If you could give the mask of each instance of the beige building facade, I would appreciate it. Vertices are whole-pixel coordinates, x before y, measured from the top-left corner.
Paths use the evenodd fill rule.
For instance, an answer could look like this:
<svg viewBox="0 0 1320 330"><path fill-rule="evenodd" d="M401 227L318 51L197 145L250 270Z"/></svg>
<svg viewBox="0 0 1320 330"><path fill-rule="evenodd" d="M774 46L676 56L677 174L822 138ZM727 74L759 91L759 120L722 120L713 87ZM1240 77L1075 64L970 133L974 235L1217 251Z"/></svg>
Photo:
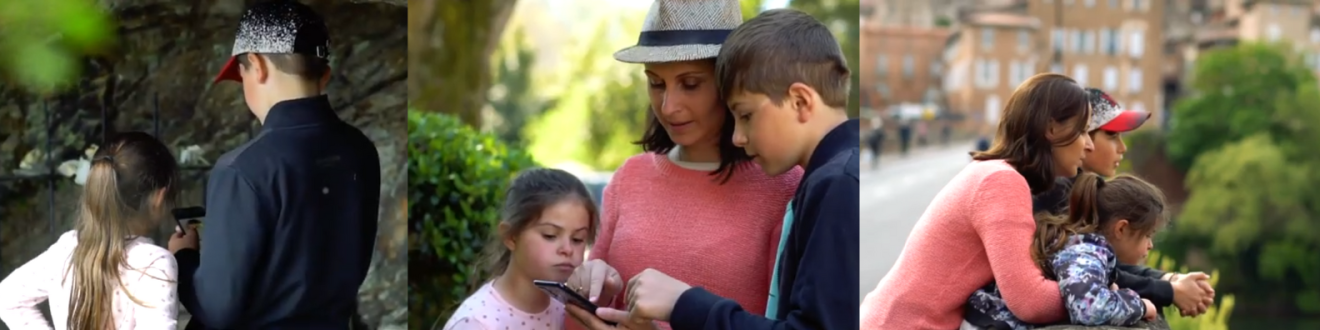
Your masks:
<svg viewBox="0 0 1320 330"><path fill-rule="evenodd" d="M934 8L930 3L915 1L874 0L863 2L863 14L868 15L862 19L860 77L862 89L860 94L863 111L873 116L892 116L889 110L900 104L942 104L945 98L940 87L945 68L941 55L950 31L946 28L936 26Z"/></svg>
<svg viewBox="0 0 1320 330"><path fill-rule="evenodd" d="M1142 0L1019 0L996 6L983 5L961 13L958 26L946 46L945 59L950 68L944 86L949 97L950 110L960 112L989 126L997 124L998 114L1014 89L1027 78L1038 73L1051 72L1066 74L1085 86L1099 88L1109 93L1126 108L1153 112L1152 123L1161 123L1165 114L1162 97L1162 78L1164 54L1162 1ZM1159 126L1147 124L1143 129Z"/></svg>

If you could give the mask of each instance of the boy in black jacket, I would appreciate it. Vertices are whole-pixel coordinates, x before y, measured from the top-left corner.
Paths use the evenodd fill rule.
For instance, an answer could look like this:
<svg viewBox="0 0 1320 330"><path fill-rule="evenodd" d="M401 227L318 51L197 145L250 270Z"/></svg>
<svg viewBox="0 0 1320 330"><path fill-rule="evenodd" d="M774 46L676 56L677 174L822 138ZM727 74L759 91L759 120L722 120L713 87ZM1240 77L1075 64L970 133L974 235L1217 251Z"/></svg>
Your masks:
<svg viewBox="0 0 1320 330"><path fill-rule="evenodd" d="M210 173L206 197L205 248L201 250L197 231L188 228L170 238L169 247L178 262L178 298L192 316L186 329L347 329L355 312L357 293L368 272L376 234L380 192L380 164L375 145L358 129L340 119L322 91L329 79L329 34L323 19L309 7L290 0L257 3L242 16L231 57L215 80L240 82L248 108L262 124L261 134L219 158Z"/></svg>
<svg viewBox="0 0 1320 330"><path fill-rule="evenodd" d="M627 286L628 314L606 309L597 313L604 319L622 322L668 321L673 329L855 329L859 327L858 251L859 122L846 116L850 73L841 50L832 33L815 18L793 9L770 10L742 24L725 41L715 65L721 93L736 118L733 142L744 149L767 174L777 175L801 165L806 172L787 210L765 316L750 314L733 301L685 284L650 268L631 279Z"/></svg>
<svg viewBox="0 0 1320 330"><path fill-rule="evenodd" d="M1120 264L1116 282L1118 286L1133 290L1156 305L1162 315L1162 308L1176 304L1183 316L1194 316L1202 314L1213 301L1214 291L1205 280L1209 277L1200 272L1185 274L1166 273L1145 266ZM1107 94L1095 88L1087 88L1092 108L1092 116L1088 125L1088 133L1094 142L1095 148L1085 159L1082 170L1096 173L1105 177L1111 177L1115 175L1126 149L1120 134L1137 129L1151 115L1145 111L1124 110ZM1033 197L1033 213L1044 212L1059 214L1066 211L1068 193L1074 178L1058 178L1052 190Z"/></svg>

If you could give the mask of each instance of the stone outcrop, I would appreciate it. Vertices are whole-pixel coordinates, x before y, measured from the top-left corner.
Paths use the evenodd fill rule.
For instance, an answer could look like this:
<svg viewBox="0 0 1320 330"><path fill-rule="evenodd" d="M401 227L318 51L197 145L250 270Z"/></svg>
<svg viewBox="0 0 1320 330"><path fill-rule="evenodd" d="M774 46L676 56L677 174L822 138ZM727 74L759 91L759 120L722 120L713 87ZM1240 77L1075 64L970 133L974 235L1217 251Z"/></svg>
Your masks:
<svg viewBox="0 0 1320 330"><path fill-rule="evenodd" d="M116 16L119 39L113 53L85 59L83 75L76 86L58 95L40 96L28 93L7 82L0 80L0 176L13 175L21 157L34 149L45 148L47 128L43 107L47 105L56 125L53 143L54 163L78 158L87 146L102 142L102 109L110 131L142 130L152 133L157 125L154 114L159 109L159 137L177 153L193 144L204 150L203 157L211 161L224 152L246 141L259 126L244 104L240 85L232 83L214 85L210 82L229 56L238 17L246 5L257 1L100 0L100 4ZM364 322L372 329L403 329L407 323L406 286L407 273L406 236L406 86L407 72L406 3L402 0L303 0L323 14L332 31L333 77L327 92L341 117L359 127L376 143L382 160L383 179L379 234L371 271L360 291L360 311ZM46 248L58 233L69 229L81 187L62 177L50 193L44 180L0 181L0 275L5 275ZM180 206L201 205L205 166L185 171ZM163 223L155 240L163 245L171 226Z"/></svg>

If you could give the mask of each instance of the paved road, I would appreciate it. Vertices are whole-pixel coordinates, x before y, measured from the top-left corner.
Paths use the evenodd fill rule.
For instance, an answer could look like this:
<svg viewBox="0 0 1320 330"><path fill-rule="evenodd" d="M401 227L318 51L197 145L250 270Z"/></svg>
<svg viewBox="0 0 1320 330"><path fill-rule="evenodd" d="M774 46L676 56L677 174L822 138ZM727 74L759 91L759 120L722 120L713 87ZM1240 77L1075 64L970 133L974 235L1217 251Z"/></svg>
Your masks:
<svg viewBox="0 0 1320 330"><path fill-rule="evenodd" d="M972 143L955 143L950 147L915 150L906 158L882 155L880 169L870 170L869 158L862 161L863 171L860 178L860 255L859 298L863 298L879 283L896 261L912 228L925 211L929 203L938 193L970 160L967 151L971 149Z"/></svg>

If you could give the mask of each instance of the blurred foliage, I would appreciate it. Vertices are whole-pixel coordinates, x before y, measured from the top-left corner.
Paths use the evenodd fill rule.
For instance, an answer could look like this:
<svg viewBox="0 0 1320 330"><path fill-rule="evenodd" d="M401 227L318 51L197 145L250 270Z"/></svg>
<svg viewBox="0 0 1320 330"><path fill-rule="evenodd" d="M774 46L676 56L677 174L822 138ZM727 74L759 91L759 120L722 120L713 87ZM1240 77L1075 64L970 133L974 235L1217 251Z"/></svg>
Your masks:
<svg viewBox="0 0 1320 330"><path fill-rule="evenodd" d="M1219 301L1216 305L1209 306L1205 314L1195 317L1183 317L1174 305L1164 309L1164 316L1172 330L1227 330L1229 317L1234 307L1235 299L1234 295L1229 294L1225 295L1217 290L1217 297ZM1159 269L1165 272L1189 273L1188 269L1184 266L1179 268L1176 261L1168 256L1164 256L1158 251L1150 251L1147 259L1148 267ZM1217 287L1220 276L1219 270L1212 270L1208 282L1213 287Z"/></svg>
<svg viewBox="0 0 1320 330"><path fill-rule="evenodd" d="M859 59L860 41L860 5L858 0L791 0L790 6L813 16L824 23L833 31L847 59L851 74L850 97L847 112L850 118L858 118L860 106L858 100L861 93L860 84L860 64Z"/></svg>
<svg viewBox="0 0 1320 330"><path fill-rule="evenodd" d="M500 136L520 136L509 141L526 144L539 161L550 166L572 164L603 170L616 168L642 149L631 142L639 140L644 130L650 104L641 65L617 62L611 58L614 52L635 42L646 13L642 10L596 13L586 8L581 16L580 30L560 41L576 46L556 49L561 59L581 59L536 64L537 56L509 55L530 53L536 45L520 41L524 32L514 32L501 46L496 57L526 71L541 67L543 72L528 80L525 73L506 72L511 65L496 63L494 69L498 78L490 94L491 103L501 124L527 123L525 127L501 127L497 125L484 125L489 129L502 132L521 131ZM837 36L855 74L857 65L858 1L797 1L790 5L820 19L838 32ZM536 30L536 13L520 10L509 27L513 31ZM764 1L741 1L745 20L759 13ZM850 101L849 114L856 117L858 104ZM853 74L853 88L856 95L858 75ZM534 89L521 84L531 80ZM535 116L527 120L520 116Z"/></svg>
<svg viewBox="0 0 1320 330"><path fill-rule="evenodd" d="M577 36L584 47L566 50L565 58L584 58L573 65L560 67L563 90L553 96L558 100L554 107L524 128L530 143L527 148L543 163L552 166L567 163L580 164L599 169L615 169L629 157L640 152L642 148L631 143L641 138L650 105L642 65L618 62L612 59L612 53L633 42L641 27L637 22L641 21L645 12L632 15L604 16L592 27L594 31ZM613 38L607 38L605 30L634 30L615 34Z"/></svg>
<svg viewBox="0 0 1320 330"><path fill-rule="evenodd" d="M484 130L493 131L503 140L520 146L525 143L522 129L527 123L556 105L556 100L548 100L535 94L534 70L529 69L535 64L536 54L526 43L526 34L524 29L516 29L509 38L505 38L500 48L493 57L495 61L494 85L488 91L489 106L494 112L493 116L484 116L489 119L483 121Z"/></svg>
<svg viewBox="0 0 1320 330"><path fill-rule="evenodd" d="M416 328L438 322L442 324L470 292L490 277L479 269L480 254L497 227L504 192L510 178L520 170L533 166L531 158L524 152L508 147L493 134L479 132L449 114L426 113L410 109L408 113L408 182L409 252L409 324Z"/></svg>
<svg viewBox="0 0 1320 330"><path fill-rule="evenodd" d="M1144 163L1150 159L1161 148L1166 145L1166 140L1167 136L1161 131L1150 128L1145 129L1141 129L1128 133L1121 134L1121 137L1127 147L1127 150L1117 172L1120 173L1132 173L1133 164Z"/></svg>
<svg viewBox="0 0 1320 330"><path fill-rule="evenodd" d="M1190 169L1185 184L1191 193L1179 218L1179 231L1196 237L1188 241L1205 241L1215 265L1234 265L1227 281L1244 286L1265 299L1284 297L1303 313L1320 313L1320 254L1320 175L1320 155L1314 152L1312 144L1320 139L1320 92L1312 72L1280 44L1243 44L1233 48L1209 52L1198 59L1191 84L1196 94L1176 104L1174 123L1169 133L1168 151L1175 164Z"/></svg>
<svg viewBox="0 0 1320 330"><path fill-rule="evenodd" d="M1296 114L1296 110L1305 109L1310 112L1320 108L1320 98L1316 93L1316 80L1312 71L1283 44L1246 43L1235 47L1207 52L1198 57L1189 85L1192 95L1176 103L1169 138L1169 154L1177 166L1184 171L1191 168L1196 157L1209 151L1258 133L1268 133L1281 140L1289 140L1300 130L1315 130L1302 125L1314 124L1286 114ZM1307 114L1306 119L1316 119L1316 114Z"/></svg>
<svg viewBox="0 0 1320 330"><path fill-rule="evenodd" d="M81 72L81 56L104 53L116 42L115 24L108 13L102 10L95 0L6 0L0 2L0 65L8 81L36 93L51 93L76 80Z"/></svg>
<svg viewBox="0 0 1320 330"><path fill-rule="evenodd" d="M409 70L408 85L409 101L424 111L435 111L457 115L466 124L480 127L480 111L486 101L486 93L491 83L490 58L517 1L512 0L462 1L444 1L408 0Z"/></svg>

